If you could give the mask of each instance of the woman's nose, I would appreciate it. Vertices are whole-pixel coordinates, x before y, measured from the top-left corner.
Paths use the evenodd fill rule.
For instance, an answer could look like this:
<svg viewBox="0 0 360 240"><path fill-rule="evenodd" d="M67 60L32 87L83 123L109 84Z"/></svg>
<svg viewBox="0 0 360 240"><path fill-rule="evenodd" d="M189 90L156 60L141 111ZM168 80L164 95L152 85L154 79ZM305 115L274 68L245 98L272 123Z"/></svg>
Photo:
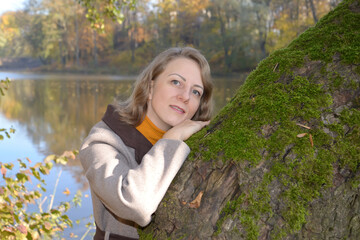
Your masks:
<svg viewBox="0 0 360 240"><path fill-rule="evenodd" d="M185 102L185 103L189 101L190 97L190 91L188 90L184 90L186 89L183 90L178 93L178 97L181 101Z"/></svg>

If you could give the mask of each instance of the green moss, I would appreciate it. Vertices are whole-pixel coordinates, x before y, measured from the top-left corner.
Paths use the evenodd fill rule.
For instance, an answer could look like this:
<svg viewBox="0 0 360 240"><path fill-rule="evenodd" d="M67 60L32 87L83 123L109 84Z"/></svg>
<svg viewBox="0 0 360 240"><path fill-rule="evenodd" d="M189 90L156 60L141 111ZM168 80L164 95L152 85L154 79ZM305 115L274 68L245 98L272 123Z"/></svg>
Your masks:
<svg viewBox="0 0 360 240"><path fill-rule="evenodd" d="M338 140L335 145L335 153L340 160L342 166L348 166L351 170L355 170L359 167L360 163L360 148L358 144L353 143L360 143L360 111L356 109L346 109L341 112L340 118L342 123L346 124L346 129L342 128L337 131L339 135ZM351 132L348 131L351 130Z"/></svg>
<svg viewBox="0 0 360 240"><path fill-rule="evenodd" d="M341 87L344 81L342 77L339 74L335 72L331 73L335 76L329 77L330 87L330 91L332 91L332 92Z"/></svg>
<svg viewBox="0 0 360 240"><path fill-rule="evenodd" d="M355 67L355 74L356 72L359 76L360 74L360 65L359 65Z"/></svg>
<svg viewBox="0 0 360 240"><path fill-rule="evenodd" d="M355 80L351 79L349 83L349 88L353 90L355 90L359 88L360 84L360 83L356 82Z"/></svg>
<svg viewBox="0 0 360 240"><path fill-rule="evenodd" d="M335 162L354 171L360 168L360 150L359 146L360 140L360 101L359 97L347 108L340 112L332 108L333 100L331 94L340 88L352 92L359 90L359 81L345 76L332 70L333 59L340 59L342 65L356 66L350 76L360 73L360 48L360 14L350 11L348 7L354 0L344 0L336 9L320 20L316 26L309 29L287 47L277 51L260 63L257 68L248 77L244 85L239 88L238 92L220 112L208 127L191 137L187 142L192 150L189 160L199 159L206 161L216 159L241 165L245 163L250 173L261 161L272 164L261 180L246 187L241 196L228 202L220 214L217 224L217 233L221 233L225 221L230 218L237 222L246 230L246 235L241 239L258 239L262 221L274 222L274 228L271 232L271 239L281 239L300 230L307 221L309 203L320 196L321 190L332 185ZM179 217L171 207L176 196L168 196L161 204L166 208L166 214L180 222L187 221L190 215L184 210ZM314 61L320 62L319 76L314 74L308 77L303 77L296 73L300 69L305 69ZM271 196L268 189L274 184L278 186L280 195ZM335 119L330 123L321 119L324 112ZM272 200L281 202L280 209L272 209ZM153 239L151 234L140 233L141 239ZM358 187L360 181L358 176L352 183L353 188ZM319 82L319 78L327 78L325 84ZM275 211L279 211L282 219L278 220ZM235 228L236 235L243 234L239 229ZM302 128L299 123L309 126L310 129ZM301 133L307 133L304 137L296 137Z"/></svg>
<svg viewBox="0 0 360 240"><path fill-rule="evenodd" d="M350 11L347 6L354 1L345 0L314 27L309 29L287 47L277 51L259 64L256 70L251 73L237 94L213 121L213 125L189 141L190 146L202 152L204 161L219 158L219 153L224 161L249 162L255 167L263 158L264 149L269 153L265 158L276 160L268 173L264 175L262 183L240 197L229 202L223 210L217 223L218 232L222 231L222 225L226 219L236 217L247 232L246 239L257 239L259 234L259 219L264 216L271 217L270 196L267 188L275 178L279 182L283 193L279 199L284 205L281 211L285 226L277 227L272 231L272 238L277 239L300 230L306 221L308 203L320 196L320 191L325 187L332 186L333 172L333 164L340 160L342 165L354 170L360 166L360 151L358 143L360 142L360 112L355 109L346 109L340 113L339 123L324 124L321 119L321 112L333 113L331 107L333 99L330 94L340 88L359 89L359 83L354 80L348 80L335 72L329 73L325 66L331 63L335 55L339 54L342 64L360 64L359 44L360 40L360 15ZM329 78L327 87L316 82L315 77L306 78L295 74L293 70L304 67L305 59L312 61L321 61L323 65L320 74ZM298 127L297 123L311 126L311 130ZM325 127L336 135L335 141L330 133L323 132ZM266 126L274 126L269 134L264 130ZM303 139L296 136L301 133L308 133ZM285 156L285 151L290 151L294 157ZM210 151L201 151L204 145ZM285 158L276 158L278 153ZM207 130L212 133L208 135L204 134ZM359 73L358 66L354 73ZM347 129L342 128L346 125Z"/></svg>
<svg viewBox="0 0 360 240"><path fill-rule="evenodd" d="M197 138L193 138L189 143L196 155L196 150L200 150L201 146L206 146L212 151L202 151L204 160L208 160L217 158L219 153L223 153L224 160L247 161L256 164L262 159L262 150L266 149L271 153L280 151L287 145L291 143L296 135L300 133L298 128L293 120L295 117L299 118L303 121L309 121L315 118L319 118L321 113L320 108L331 105L331 98L329 94L325 93L320 84L311 83L307 78L297 76L293 76L292 82L286 85L279 83L274 83L252 88L256 95L253 95L248 92L242 96L238 96L232 103L233 107L226 110L232 113L226 117L226 121L221 123L221 128L217 129L206 137L200 138L199 136L204 136L204 132L197 135ZM281 127L273 133L269 139L264 139L261 128L266 125L272 125L277 122ZM241 107L236 107L241 104Z"/></svg>
<svg viewBox="0 0 360 240"><path fill-rule="evenodd" d="M352 180L351 181L351 188L355 190L356 189L360 187L360 175L357 176L357 177Z"/></svg>
<svg viewBox="0 0 360 240"><path fill-rule="evenodd" d="M138 231L139 235L139 239L144 240L155 240L153 237L153 235L151 233L147 234L140 230Z"/></svg>
<svg viewBox="0 0 360 240"><path fill-rule="evenodd" d="M348 1L343 1L338 7L321 19L315 27L309 29L298 37L298 38L289 45L289 49L300 50L305 51L305 55L309 56L311 60L320 60L327 63L331 62L333 57L336 53L340 53L342 61L346 64L358 64L360 61L360 47L358 43L360 42L360 16L355 12L351 12L349 9L349 5L355 1L352 0Z"/></svg>
<svg viewBox="0 0 360 240"><path fill-rule="evenodd" d="M338 73L334 71L329 73L328 74L328 83L329 91L333 93L335 91L338 89L343 88L349 89L356 90L359 88L359 82L353 79L345 79Z"/></svg>
<svg viewBox="0 0 360 240"><path fill-rule="evenodd" d="M235 212L243 227L247 228L247 235L242 237L249 239L258 239L259 231L259 227L257 224L257 222L260 218L262 214L271 214L272 210L270 206L270 196L266 184L262 184L261 186L257 187L254 191L249 193L249 195L243 194L235 200L231 201L230 200L224 208L221 214L222 215L217 223L218 233L222 232L221 231L221 227L224 222L227 218L233 216ZM247 207L241 206L246 202ZM238 229L234 229L235 232Z"/></svg>

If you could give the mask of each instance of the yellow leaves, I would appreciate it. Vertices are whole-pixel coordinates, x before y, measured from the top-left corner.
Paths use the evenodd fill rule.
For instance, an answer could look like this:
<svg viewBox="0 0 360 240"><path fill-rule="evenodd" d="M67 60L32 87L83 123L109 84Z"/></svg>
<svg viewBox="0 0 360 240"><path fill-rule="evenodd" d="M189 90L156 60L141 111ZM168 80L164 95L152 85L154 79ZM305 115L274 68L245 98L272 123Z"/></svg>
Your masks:
<svg viewBox="0 0 360 240"><path fill-rule="evenodd" d="M45 163L53 161L56 157L56 155L52 154L53 155L49 155L43 160Z"/></svg>
<svg viewBox="0 0 360 240"><path fill-rule="evenodd" d="M29 181L30 177L25 174L20 172L21 173L17 173L16 176L17 180L21 182L22 183L26 183L24 182Z"/></svg>
<svg viewBox="0 0 360 240"><path fill-rule="evenodd" d="M11 28L15 25L16 19L16 12L7 12L0 16L0 20L1 26L0 24L0 29L3 30L6 28Z"/></svg>
<svg viewBox="0 0 360 240"><path fill-rule="evenodd" d="M79 235L73 234L75 233L70 233L70 238L77 238L78 236Z"/></svg>
<svg viewBox="0 0 360 240"><path fill-rule="evenodd" d="M2 230L2 231L11 233L15 232L15 229L11 226L4 226Z"/></svg>
<svg viewBox="0 0 360 240"><path fill-rule="evenodd" d="M7 171L4 165L2 163L1 165L1 173L3 176L4 178L5 176Z"/></svg>
<svg viewBox="0 0 360 240"><path fill-rule="evenodd" d="M27 229L24 225L20 225L16 228L23 234L26 235L27 233Z"/></svg>
<svg viewBox="0 0 360 240"><path fill-rule="evenodd" d="M204 192L202 191L200 191L196 198L192 201L193 202L188 203L185 201L180 202L184 205L188 205L191 208L195 208L195 209L200 207L201 206L201 202L202 198Z"/></svg>
<svg viewBox="0 0 360 240"><path fill-rule="evenodd" d="M269 52L272 52L278 49L286 46L295 38L306 29L314 24L313 18L312 14L309 14L309 8L310 7L306 6L307 1L298 1L297 11L294 11L292 7L285 6L277 11L274 17L274 21L268 34L267 39L267 43L266 47ZM316 8L318 12L317 14L319 18L320 17L329 11L329 5L326 0L316 1ZM274 3L274 8L276 5Z"/></svg>
<svg viewBox="0 0 360 240"><path fill-rule="evenodd" d="M75 160L76 157L73 151L64 151L62 155L59 157L65 157L69 159Z"/></svg>
<svg viewBox="0 0 360 240"><path fill-rule="evenodd" d="M16 18L16 13L14 12L7 12L0 16L0 36L3 37L2 41L9 42L15 41L14 40L15 38L20 35L20 28L17 23Z"/></svg>
<svg viewBox="0 0 360 240"><path fill-rule="evenodd" d="M44 225L45 229L50 230L51 228L51 223L47 222L45 222Z"/></svg>
<svg viewBox="0 0 360 240"><path fill-rule="evenodd" d="M61 232L67 227L72 225L71 220L64 213L70 209L70 202L66 202L53 208L53 202L57 183L46 213L42 209L42 205L46 200L48 196L43 197L39 190L33 190L33 187L28 189L26 185L31 181L32 175L41 182L36 185L36 187L42 189L45 193L46 189L41 186L47 183L41 178L41 174L49 174L53 164L52 161L35 163L33 167L27 166L32 161L26 157L26 161L18 160L18 168L13 169L15 164L9 163L0 163L1 174L11 175L6 178L6 186L0 186L0 199L2 199L1 207L3 214L1 215L3 224L0 224L2 228L2 232L6 232L11 235L16 236L16 239L25 239L25 236L30 239L39 239L41 235L47 239L57 233ZM24 206L33 205L37 199L39 212L27 211L24 210ZM31 219L33 228L29 228L29 223L25 219ZM67 187L63 194L70 195L70 191ZM72 154L76 155L76 151ZM15 173L11 171L16 171Z"/></svg>
<svg viewBox="0 0 360 240"><path fill-rule="evenodd" d="M196 14L205 9L209 5L209 1L207 0L182 0L181 3L181 9L192 14Z"/></svg>
<svg viewBox="0 0 360 240"><path fill-rule="evenodd" d="M66 196L70 195L70 191L67 187L63 192L63 194L68 195Z"/></svg>
<svg viewBox="0 0 360 240"><path fill-rule="evenodd" d="M69 159L70 160L75 160L78 152L76 151L64 151L62 155L58 156L54 155L55 154L47 156L44 162L48 162L53 161L58 164L66 165Z"/></svg>
<svg viewBox="0 0 360 240"><path fill-rule="evenodd" d="M6 25L4 26L9 25L9 16L5 14L0 17L2 25Z"/></svg>

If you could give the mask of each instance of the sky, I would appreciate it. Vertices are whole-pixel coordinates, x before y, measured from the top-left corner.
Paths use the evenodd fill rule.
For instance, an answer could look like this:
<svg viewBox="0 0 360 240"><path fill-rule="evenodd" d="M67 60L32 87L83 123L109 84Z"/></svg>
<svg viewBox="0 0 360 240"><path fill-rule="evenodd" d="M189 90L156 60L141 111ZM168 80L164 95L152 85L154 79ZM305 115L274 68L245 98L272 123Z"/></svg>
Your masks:
<svg viewBox="0 0 360 240"><path fill-rule="evenodd" d="M5 12L11 10L18 10L22 8L23 8L24 4L26 0L0 0L0 15Z"/></svg>

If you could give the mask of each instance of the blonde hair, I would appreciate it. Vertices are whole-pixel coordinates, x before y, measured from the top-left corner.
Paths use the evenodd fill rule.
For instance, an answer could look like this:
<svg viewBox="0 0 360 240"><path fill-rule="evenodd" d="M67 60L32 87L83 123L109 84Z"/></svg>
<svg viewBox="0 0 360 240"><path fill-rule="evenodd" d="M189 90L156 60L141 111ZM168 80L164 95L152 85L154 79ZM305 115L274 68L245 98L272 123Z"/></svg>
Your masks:
<svg viewBox="0 0 360 240"><path fill-rule="evenodd" d="M122 121L137 127L144 119L147 111L147 103L150 92L151 81L156 79L165 69L168 63L177 58L182 57L194 60L200 66L202 82L204 87L204 92L201 98L199 107L192 120L198 120L205 121L210 119L211 117L213 107L212 98L213 83L212 82L209 64L203 55L196 49L189 47L176 47L165 50L155 57L151 63L146 67L138 77L135 83L134 89L130 97L124 102L117 103L118 107L117 111L119 112Z"/></svg>

